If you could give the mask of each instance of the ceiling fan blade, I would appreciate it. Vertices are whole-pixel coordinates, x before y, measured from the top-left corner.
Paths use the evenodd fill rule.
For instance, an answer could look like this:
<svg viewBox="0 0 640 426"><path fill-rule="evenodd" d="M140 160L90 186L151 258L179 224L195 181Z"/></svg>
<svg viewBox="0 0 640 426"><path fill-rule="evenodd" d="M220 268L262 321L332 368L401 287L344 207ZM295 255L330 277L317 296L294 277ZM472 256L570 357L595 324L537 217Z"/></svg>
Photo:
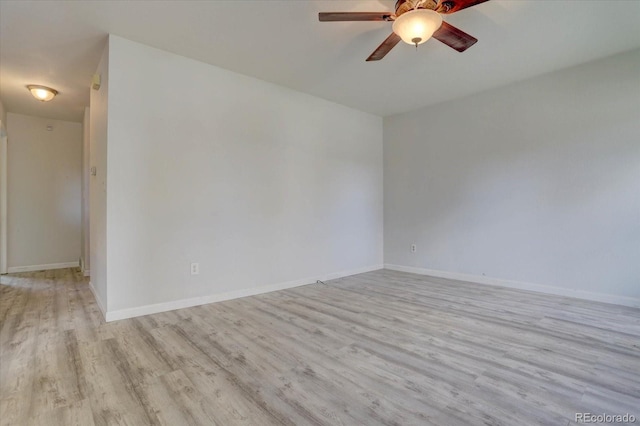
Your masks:
<svg viewBox="0 0 640 426"><path fill-rule="evenodd" d="M344 21L392 21L391 17L393 14L389 12L321 12L319 15L319 21L323 22Z"/></svg>
<svg viewBox="0 0 640 426"><path fill-rule="evenodd" d="M441 27L433 34L433 38L438 40L461 53L476 43L478 40L474 37L451 25L443 21Z"/></svg>
<svg viewBox="0 0 640 426"><path fill-rule="evenodd" d="M392 34L377 48L365 61L376 61L380 60L386 56L392 48L396 46L401 40L400 36L394 33L390 33Z"/></svg>
<svg viewBox="0 0 640 426"><path fill-rule="evenodd" d="M450 14L476 5L487 1L489 0L439 0L435 10L439 13L444 14Z"/></svg>

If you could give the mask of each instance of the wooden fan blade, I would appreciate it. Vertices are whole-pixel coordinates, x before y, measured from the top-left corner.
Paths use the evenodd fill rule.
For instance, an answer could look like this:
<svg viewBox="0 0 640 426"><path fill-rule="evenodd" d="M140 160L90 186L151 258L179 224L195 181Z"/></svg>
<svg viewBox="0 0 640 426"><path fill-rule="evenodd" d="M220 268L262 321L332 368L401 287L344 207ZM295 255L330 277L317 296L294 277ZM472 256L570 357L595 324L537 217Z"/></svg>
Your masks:
<svg viewBox="0 0 640 426"><path fill-rule="evenodd" d="M393 14L389 12L321 12L319 15L319 21L323 22L342 21L392 21L391 17Z"/></svg>
<svg viewBox="0 0 640 426"><path fill-rule="evenodd" d="M439 0L435 10L439 13L444 14L450 14L458 11L464 9L471 7L489 0Z"/></svg>
<svg viewBox="0 0 640 426"><path fill-rule="evenodd" d="M380 60L386 56L392 48L396 46L401 40L400 36L392 32L391 34L365 61L376 61Z"/></svg>
<svg viewBox="0 0 640 426"><path fill-rule="evenodd" d="M459 52L463 52L470 47L475 44L478 40L474 37L451 25L443 21L442 25L433 35L434 38L451 47Z"/></svg>

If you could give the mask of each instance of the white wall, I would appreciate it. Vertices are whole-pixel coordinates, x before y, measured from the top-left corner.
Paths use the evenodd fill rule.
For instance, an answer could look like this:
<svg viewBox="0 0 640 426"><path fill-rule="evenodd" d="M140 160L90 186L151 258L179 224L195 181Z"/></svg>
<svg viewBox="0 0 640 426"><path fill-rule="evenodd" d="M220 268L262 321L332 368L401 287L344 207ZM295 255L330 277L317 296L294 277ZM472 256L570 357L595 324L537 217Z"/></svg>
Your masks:
<svg viewBox="0 0 640 426"><path fill-rule="evenodd" d="M9 272L31 269L77 264L80 252L81 214L81 179L82 125L78 123L7 113L7 131L11 136L8 146L8 260ZM52 131L47 131L47 126L54 126Z"/></svg>
<svg viewBox="0 0 640 426"><path fill-rule="evenodd" d="M291 285L318 277L381 267L382 261L382 119L378 117L179 56L112 36L109 54L107 251L108 312L204 296L247 292L270 285ZM190 276L190 262L200 262L200 275ZM134 310L124 316L148 311Z"/></svg>
<svg viewBox="0 0 640 426"><path fill-rule="evenodd" d="M598 293L640 299L640 49L444 104L384 119L385 263L538 284L589 293ZM417 254L410 253L411 243L417 243Z"/></svg>
<svg viewBox="0 0 640 426"><path fill-rule="evenodd" d="M109 47L107 43L96 71L102 77L100 90L90 90L89 127L89 145L90 167L96 167L96 175L89 178L89 227L90 231L89 248L91 280L91 287L102 311L106 313L107 293L107 198L106 190L107 168L108 105L109 89Z"/></svg>

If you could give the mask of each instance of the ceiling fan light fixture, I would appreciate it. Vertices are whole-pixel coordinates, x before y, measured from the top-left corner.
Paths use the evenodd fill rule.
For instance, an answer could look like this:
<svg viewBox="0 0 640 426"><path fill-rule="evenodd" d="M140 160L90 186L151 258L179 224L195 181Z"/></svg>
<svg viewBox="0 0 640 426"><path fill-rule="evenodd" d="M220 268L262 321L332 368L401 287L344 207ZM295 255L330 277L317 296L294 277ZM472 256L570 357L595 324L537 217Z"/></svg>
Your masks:
<svg viewBox="0 0 640 426"><path fill-rule="evenodd" d="M442 18L440 14L430 9L416 9L407 12L397 17L393 24L393 32L399 36L405 43L417 46L425 42L432 37L435 31L439 29L442 24Z"/></svg>
<svg viewBox="0 0 640 426"><path fill-rule="evenodd" d="M28 85L27 88L36 99L40 101L45 102L52 100L58 93L58 91L54 89L45 86L37 85Z"/></svg>

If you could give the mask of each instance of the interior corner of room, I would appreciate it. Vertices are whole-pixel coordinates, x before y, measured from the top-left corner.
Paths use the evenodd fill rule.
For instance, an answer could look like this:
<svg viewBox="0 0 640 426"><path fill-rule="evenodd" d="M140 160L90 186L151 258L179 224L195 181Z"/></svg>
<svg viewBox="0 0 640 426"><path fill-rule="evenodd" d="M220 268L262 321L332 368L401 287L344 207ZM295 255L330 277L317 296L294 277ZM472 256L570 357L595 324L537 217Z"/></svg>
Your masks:
<svg viewBox="0 0 640 426"><path fill-rule="evenodd" d="M104 44L92 82L86 82L90 101L72 122L3 110L3 181L3 263L8 273L81 266L108 321L233 298L384 268L640 307L640 228L638 224L639 98L640 50L635 49L414 110L384 116L365 112L110 34Z"/></svg>
<svg viewBox="0 0 640 426"><path fill-rule="evenodd" d="M279 1L0 1L0 425L285 425L566 426L584 423L633 423L640 418L640 1L435 0Z"/></svg>

